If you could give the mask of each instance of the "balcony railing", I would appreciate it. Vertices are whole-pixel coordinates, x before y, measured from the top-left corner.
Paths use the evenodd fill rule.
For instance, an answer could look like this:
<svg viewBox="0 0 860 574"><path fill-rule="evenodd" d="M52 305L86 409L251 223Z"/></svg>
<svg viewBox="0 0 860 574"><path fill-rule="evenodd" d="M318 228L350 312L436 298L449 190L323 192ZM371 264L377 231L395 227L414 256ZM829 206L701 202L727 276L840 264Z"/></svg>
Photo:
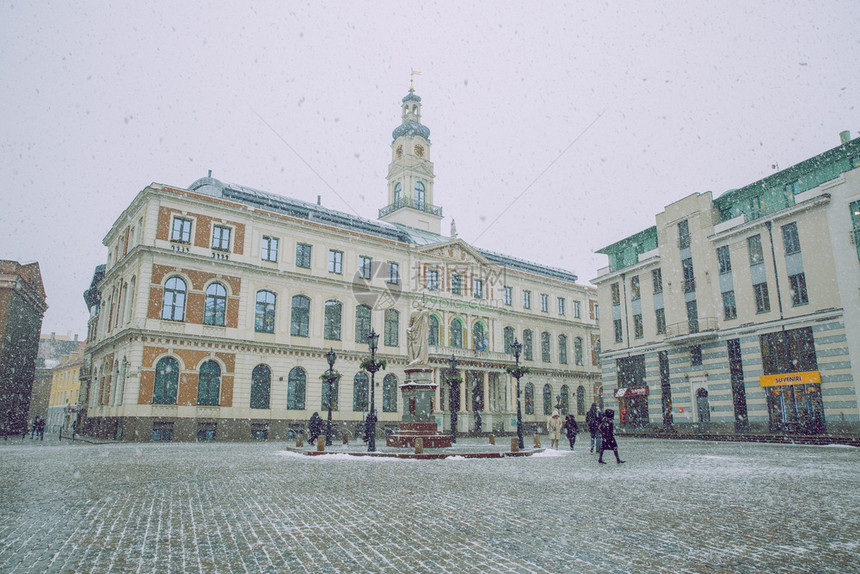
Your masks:
<svg viewBox="0 0 860 574"><path fill-rule="evenodd" d="M680 337L692 337L702 334L706 337L710 334L718 329L718 322L716 318L712 317L702 317L695 321L686 321L667 325L666 330L666 336L668 339Z"/></svg>
<svg viewBox="0 0 860 574"><path fill-rule="evenodd" d="M408 207L420 211L432 214L441 217L443 216L441 207L435 206L425 202L419 202L411 198L402 198L397 200L393 203L379 210L379 219L401 208Z"/></svg>

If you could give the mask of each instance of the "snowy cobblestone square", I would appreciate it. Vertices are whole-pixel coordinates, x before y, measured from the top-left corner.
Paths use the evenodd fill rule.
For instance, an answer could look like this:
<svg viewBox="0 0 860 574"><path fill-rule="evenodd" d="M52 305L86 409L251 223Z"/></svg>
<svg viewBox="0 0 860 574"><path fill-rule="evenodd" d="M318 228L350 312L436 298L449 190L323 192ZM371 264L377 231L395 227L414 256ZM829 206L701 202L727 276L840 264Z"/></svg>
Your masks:
<svg viewBox="0 0 860 574"><path fill-rule="evenodd" d="M495 459L404 460L333 455L309 457L287 451L284 443L112 444L105 445L12 439L0 442L0 572L774 572L858 572L860 548L860 452L857 448L620 439L620 451L627 464L599 465L581 436L576 451L547 451L530 457ZM475 448L484 441L461 439L462 448Z"/></svg>

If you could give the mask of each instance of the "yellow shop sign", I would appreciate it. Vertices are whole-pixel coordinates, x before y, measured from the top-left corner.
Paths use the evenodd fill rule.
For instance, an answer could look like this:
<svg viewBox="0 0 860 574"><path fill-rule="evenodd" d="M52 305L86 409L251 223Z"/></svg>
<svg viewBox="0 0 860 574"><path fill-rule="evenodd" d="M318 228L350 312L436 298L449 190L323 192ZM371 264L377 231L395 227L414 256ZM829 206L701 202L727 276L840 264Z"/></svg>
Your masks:
<svg viewBox="0 0 860 574"><path fill-rule="evenodd" d="M761 387L771 387L775 386L821 384L820 371L808 371L806 372L789 373L781 374L760 376L760 383Z"/></svg>

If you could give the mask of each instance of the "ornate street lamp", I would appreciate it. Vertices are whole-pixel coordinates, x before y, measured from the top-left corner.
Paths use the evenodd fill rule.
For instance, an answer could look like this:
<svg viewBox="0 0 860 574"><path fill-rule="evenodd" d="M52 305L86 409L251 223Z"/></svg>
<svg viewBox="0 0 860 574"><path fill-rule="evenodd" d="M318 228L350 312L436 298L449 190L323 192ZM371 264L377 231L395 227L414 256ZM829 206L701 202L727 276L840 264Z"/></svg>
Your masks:
<svg viewBox="0 0 860 574"><path fill-rule="evenodd" d="M516 340L510 345L515 357L515 367L507 367L508 373L515 377L516 381L517 415L517 433L519 448L524 449L520 395L520 379L524 374L528 372L528 368L519 364L519 357L523 346Z"/></svg>
<svg viewBox="0 0 860 574"><path fill-rule="evenodd" d="M375 374L380 368L384 368L384 363L375 361L375 354L377 349L378 339L379 335L372 330L367 336L368 343L371 353L370 361L366 360L362 362L362 367L371 373L371 382L369 411L365 421L365 427L368 440L368 452L374 452L376 449L375 443L377 418L375 406Z"/></svg>
<svg viewBox="0 0 860 574"><path fill-rule="evenodd" d="M326 374L328 385L328 412L325 439L326 446L332 446L332 434L331 430L332 420L332 408L333 382L336 378L333 368L336 358L336 354L331 347L330 351L325 355L328 362L329 368Z"/></svg>
<svg viewBox="0 0 860 574"><path fill-rule="evenodd" d="M459 406L459 384L460 380L456 373L457 360L453 353L449 362L451 369L451 374L448 380L449 386L449 403L451 414L451 430L452 444L456 444L456 434Z"/></svg>
<svg viewBox="0 0 860 574"><path fill-rule="evenodd" d="M562 395L560 393L556 398L557 400L556 409L559 413L560 417L562 415L561 404Z"/></svg>

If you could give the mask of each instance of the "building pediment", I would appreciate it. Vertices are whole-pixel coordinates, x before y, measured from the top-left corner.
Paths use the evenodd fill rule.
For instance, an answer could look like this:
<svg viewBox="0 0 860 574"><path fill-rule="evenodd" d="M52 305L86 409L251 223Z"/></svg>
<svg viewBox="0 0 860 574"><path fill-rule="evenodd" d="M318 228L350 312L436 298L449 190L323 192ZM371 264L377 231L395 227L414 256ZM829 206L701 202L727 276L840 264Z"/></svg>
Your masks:
<svg viewBox="0 0 860 574"><path fill-rule="evenodd" d="M419 252L430 257L434 257L459 264L491 265L489 261L480 252L461 239L455 239L444 243L427 246L419 249Z"/></svg>

